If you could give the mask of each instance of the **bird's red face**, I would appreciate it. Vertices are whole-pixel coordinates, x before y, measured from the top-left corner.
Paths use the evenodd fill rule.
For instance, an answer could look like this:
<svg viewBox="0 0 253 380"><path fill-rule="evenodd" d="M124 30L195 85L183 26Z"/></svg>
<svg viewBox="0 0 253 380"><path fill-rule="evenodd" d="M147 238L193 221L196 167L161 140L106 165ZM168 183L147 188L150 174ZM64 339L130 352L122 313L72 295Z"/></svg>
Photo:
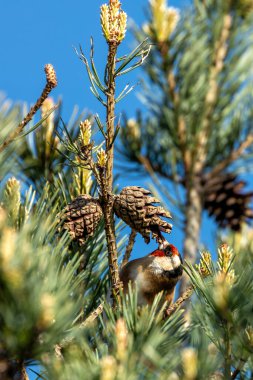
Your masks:
<svg viewBox="0 0 253 380"><path fill-rule="evenodd" d="M182 259L180 254L178 250L174 245L170 244L168 246L163 249L158 249L152 252L151 255L151 256L158 257L174 257L178 256L179 257L181 262L182 262Z"/></svg>
<svg viewBox="0 0 253 380"><path fill-rule="evenodd" d="M180 254L178 250L174 245L170 244L165 247L166 248L154 250L150 255L151 256L155 257L155 262L158 267L159 265L161 270L162 269L164 275L170 277L168 278L180 277L182 274L183 269L182 266L182 259Z"/></svg>

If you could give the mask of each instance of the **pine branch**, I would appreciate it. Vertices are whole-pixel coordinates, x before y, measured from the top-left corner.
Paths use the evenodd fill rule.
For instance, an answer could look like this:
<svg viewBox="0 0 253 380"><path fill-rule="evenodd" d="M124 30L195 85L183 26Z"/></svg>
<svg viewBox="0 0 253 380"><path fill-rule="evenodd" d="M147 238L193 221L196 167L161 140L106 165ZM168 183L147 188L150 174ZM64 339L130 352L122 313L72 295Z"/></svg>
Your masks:
<svg viewBox="0 0 253 380"><path fill-rule="evenodd" d="M201 172L205 164L207 152L207 144L210 133L212 117L213 111L217 100L218 94L218 90L219 86L217 82L218 77L222 70L224 66L224 61L227 55L228 51L228 42L232 25L232 15L228 13L224 15L223 20L223 24L219 39L216 43L215 51L214 56L214 64L211 68L210 72L209 87L205 99L205 112L203 120L203 124L199 133L197 137L197 140L195 145L196 149L196 160L194 164L194 173L197 174Z"/></svg>
<svg viewBox="0 0 253 380"><path fill-rule="evenodd" d="M178 178L174 176L167 175L166 177L158 170L155 169L158 168L154 166L152 162L148 157L139 154L138 159L139 161L154 182L166 195L166 196L172 204L176 205L176 204L180 203L180 202L179 198L177 203L176 199L171 196L167 190L165 186L163 186L156 175L157 172L162 175L166 178L172 181L177 185L181 180Z"/></svg>
<svg viewBox="0 0 253 380"><path fill-rule="evenodd" d="M128 260L129 261L131 254L135 241L135 240L137 233L133 228L129 236L129 239L124 256L122 262L121 267L122 267L127 264Z"/></svg>
<svg viewBox="0 0 253 380"><path fill-rule="evenodd" d="M65 344L64 345L65 341L64 343L60 345L61 344L56 344L54 347L54 352L57 358L61 360L63 360L64 359L62 353L62 351L61 351Z"/></svg>
<svg viewBox="0 0 253 380"><path fill-rule="evenodd" d="M148 173L149 173L151 177L156 173L160 174L163 177L177 184L183 184L183 180L182 177L171 174L166 173L163 169L162 166L157 163L152 162L150 158L148 156L140 155L139 154L138 159L139 163L144 167L147 172Z"/></svg>
<svg viewBox="0 0 253 380"><path fill-rule="evenodd" d="M29 372L30 371L36 375L37 376L36 380L40 379L45 380L47 379L44 377L44 376L33 369L31 368L29 368Z"/></svg>
<svg viewBox="0 0 253 380"><path fill-rule="evenodd" d="M114 144L120 128L119 125L115 128L114 124L115 118L115 103L119 101L121 96L117 99L115 97L115 89L116 85L115 80L117 76L127 73L140 65L147 56L146 49L149 45L147 41L144 41L132 51L129 55L124 58L122 63L116 69L116 62L118 62L116 56L118 47L124 38L126 32L127 14L121 10L121 3L117 0L109 0L109 3L101 6L101 23L103 34L108 44L108 53L104 79L107 88L101 89L106 96L106 137L105 141L106 145L105 158L105 173L101 172L101 177L105 176L105 183L102 189L101 200L104 215L106 236L108 253L109 271L111 283L111 287L114 307L120 303L120 290L122 286L119 275L118 262L118 258L116 242L114 213L113 208L114 198L112 194L113 186L113 172ZM141 60L126 69L126 67L139 55L143 56Z"/></svg>
<svg viewBox="0 0 253 380"><path fill-rule="evenodd" d="M244 366L246 362L244 359L240 359L238 366L234 371L231 376L231 380L233 380L237 378L237 377L240 373Z"/></svg>
<svg viewBox="0 0 253 380"><path fill-rule="evenodd" d="M196 259L197 251L201 222L203 206L202 202L201 187L200 181L198 177L193 180L189 174L186 178L186 196L185 219L185 235L183 252L186 259L193 263ZM185 289L186 277L183 277L180 286L181 291Z"/></svg>
<svg viewBox="0 0 253 380"><path fill-rule="evenodd" d="M32 118L35 114L41 107L43 103L48 96L52 90L54 88L58 85L57 84L56 74L52 65L48 63L45 67L46 78L47 82L39 98L36 102L34 106L32 106L30 110L23 120L22 121L14 131L10 133L6 140L0 145L0 152L2 152L23 130L26 125L30 122Z"/></svg>
<svg viewBox="0 0 253 380"><path fill-rule="evenodd" d="M245 150L253 144L253 134L249 134L244 141L240 144L238 148L232 151L228 157L219 163L212 169L208 175L210 178L215 176L224 170L232 163L242 156Z"/></svg>
<svg viewBox="0 0 253 380"><path fill-rule="evenodd" d="M106 184L108 187L108 191L111 192L113 184L113 169L114 147L113 143L115 130L114 124L115 116L115 77L116 61L117 45L114 43L109 43L108 60L107 59L108 71L108 78L107 101L107 113L106 122L107 128L106 151L107 156L106 179Z"/></svg>
<svg viewBox="0 0 253 380"><path fill-rule="evenodd" d="M92 322L102 313L104 308L103 303L102 303L84 320L86 321L84 321L80 324L80 328L84 327L91 323Z"/></svg>
<svg viewBox="0 0 253 380"><path fill-rule="evenodd" d="M121 286L118 267L118 258L116 242L114 217L113 208L112 186L113 184L113 168L114 148L113 144L115 131L114 123L115 115L115 77L116 59L117 45L113 42L109 42L109 47L107 64L108 72L108 80L106 116L107 123L106 156L107 154L105 186L102 189L102 201L105 223L105 228L107 243L109 267L114 305L116 305L116 300L119 299L119 293Z"/></svg>
<svg viewBox="0 0 253 380"><path fill-rule="evenodd" d="M185 170L187 173L190 169L192 160L192 156L190 151L187 147L187 135L186 122L184 117L180 111L180 98L179 93L177 90L177 84L175 75L173 69L172 63L169 63L168 67L169 43L164 42L158 44L158 49L162 59L162 63L163 69L167 74L168 91L174 108L176 118L178 138L179 142L179 146L181 151Z"/></svg>
<svg viewBox="0 0 253 380"><path fill-rule="evenodd" d="M179 110L180 102L180 98L178 93L176 90L176 80L172 68L169 69L168 78L168 82L169 92L176 112L177 124L177 129L180 148L182 154L185 170L187 172L188 172L191 166L192 158L190 150L187 148L186 133L186 123L184 118L182 114L181 115Z"/></svg>
<svg viewBox="0 0 253 380"><path fill-rule="evenodd" d="M225 326L224 341L225 348L224 363L224 377L228 379L230 379L229 378L231 374L231 346L230 337L229 324L226 320L225 322Z"/></svg>
<svg viewBox="0 0 253 380"><path fill-rule="evenodd" d="M24 364L22 364L21 375L20 380L29 380L29 377L28 377L26 369Z"/></svg>
<svg viewBox="0 0 253 380"><path fill-rule="evenodd" d="M165 317L169 317L180 308L183 303L190 298L194 290L194 287L191 285L186 289L182 295L182 296L179 297L177 301L165 310Z"/></svg>
<svg viewBox="0 0 253 380"><path fill-rule="evenodd" d="M90 314L79 326L80 329L86 327L91 323L103 312L104 308L104 304L102 303L91 313ZM55 354L57 358L63 360L62 349L70 344L73 340L73 338L69 338L64 340L59 344L56 344L54 348Z"/></svg>

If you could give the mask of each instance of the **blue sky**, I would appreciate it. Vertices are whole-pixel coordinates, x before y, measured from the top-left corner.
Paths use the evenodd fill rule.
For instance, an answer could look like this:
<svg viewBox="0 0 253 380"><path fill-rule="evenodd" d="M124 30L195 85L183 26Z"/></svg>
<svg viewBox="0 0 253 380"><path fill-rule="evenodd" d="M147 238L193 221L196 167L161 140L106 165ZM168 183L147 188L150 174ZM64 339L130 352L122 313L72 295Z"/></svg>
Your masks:
<svg viewBox="0 0 253 380"><path fill-rule="evenodd" d="M56 68L59 84L52 96L56 97L62 95L64 102L64 114L66 118L76 104L82 109L86 108L97 113L99 105L89 91L89 85L84 67L75 54L73 47L81 44L85 52L89 52L90 36L94 36L96 60L99 69L103 67L106 50L106 44L103 39L99 22L99 6L106 1L100 0L46 0L38 2L33 0L10 0L3 2L1 8L1 17L0 30L1 34L0 75L0 90L4 91L8 97L15 101L25 101L31 104L38 96L44 83L44 75L43 68L46 63L52 63ZM144 13L149 0L122 0L123 8L131 19L140 25L145 19ZM133 94L120 104L119 112L122 108L134 114L136 106L136 95ZM132 47L133 37L129 31L121 52L126 52ZM169 4L179 7L188 0L174 1ZM131 77L133 83L137 81L141 71L136 71Z"/></svg>

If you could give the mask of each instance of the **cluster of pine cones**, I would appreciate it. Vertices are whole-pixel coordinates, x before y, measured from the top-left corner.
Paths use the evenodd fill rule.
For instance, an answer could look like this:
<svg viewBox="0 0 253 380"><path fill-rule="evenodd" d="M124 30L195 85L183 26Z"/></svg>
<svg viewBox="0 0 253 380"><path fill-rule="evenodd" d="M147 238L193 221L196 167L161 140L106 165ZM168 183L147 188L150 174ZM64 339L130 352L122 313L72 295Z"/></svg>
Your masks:
<svg viewBox="0 0 253 380"><path fill-rule="evenodd" d="M142 235L147 244L150 240L150 235L160 243L164 240L161 234L163 232L170 233L173 226L161 217L171 218L170 213L160 206L153 205L159 203L158 199L151 196L151 192L138 186L130 186L124 188L119 195L113 195L113 209L116 215L120 218L133 229ZM64 217L63 227L68 230L72 238L82 245L87 239L93 235L103 215L99 199L95 199L88 195L80 195L63 210L63 219Z"/></svg>
<svg viewBox="0 0 253 380"><path fill-rule="evenodd" d="M253 219L253 211L250 205L253 196L253 192L249 192L245 191L245 182L240 180L233 173L222 173L215 177L211 178L203 176L201 182L201 186L203 197L203 208L207 210L210 216L214 217L219 227L224 228L229 228L234 231L239 231L243 223ZM150 191L138 186L130 186L125 188L117 195L112 195L113 199L113 209L116 215L134 230L142 235L147 244L150 240L150 234L158 243L162 243L164 239L160 232L170 233L173 226L162 218L171 218L171 214L159 205L159 200L151 195ZM62 211L64 220L63 225L64 229L68 230L73 239L77 241L81 246L88 238L92 236L103 216L102 208L99 199L94 198L89 195L80 195Z"/></svg>

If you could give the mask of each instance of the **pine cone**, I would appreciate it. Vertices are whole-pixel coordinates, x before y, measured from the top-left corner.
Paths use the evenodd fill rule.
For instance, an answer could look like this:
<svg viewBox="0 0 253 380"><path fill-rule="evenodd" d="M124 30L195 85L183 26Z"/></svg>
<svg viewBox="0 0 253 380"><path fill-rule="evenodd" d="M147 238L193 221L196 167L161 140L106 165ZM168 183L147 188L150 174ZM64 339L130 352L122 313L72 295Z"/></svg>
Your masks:
<svg viewBox="0 0 253 380"><path fill-rule="evenodd" d="M252 200L253 192L245 192L245 188L246 182L238 180L237 176L230 173L222 173L214 178L207 178L203 179L203 184L204 206L207 210L210 216L214 216L214 217L220 228L229 228L235 231L239 231L243 222L249 222L250 219L253 219L253 211L249 206L250 201Z"/></svg>
<svg viewBox="0 0 253 380"><path fill-rule="evenodd" d="M160 218L162 217L171 218L170 213L160 206L154 206L153 203L159 203L159 200L149 195L151 195L150 191L144 189L138 186L124 187L120 194L115 196L114 205L114 210L116 214L120 218L133 229L140 233L143 237L146 243L149 243L150 239L150 233L152 234L152 238L155 238L160 244L164 239L161 234L161 231L168 233L171 233L172 225Z"/></svg>
<svg viewBox="0 0 253 380"><path fill-rule="evenodd" d="M88 237L93 236L95 230L102 216L102 210L98 200L93 198L88 195L81 195L76 198L72 202L68 204L64 210L63 216L64 220L63 228L69 231L70 234L73 239L78 241L80 245L84 244Z"/></svg>

